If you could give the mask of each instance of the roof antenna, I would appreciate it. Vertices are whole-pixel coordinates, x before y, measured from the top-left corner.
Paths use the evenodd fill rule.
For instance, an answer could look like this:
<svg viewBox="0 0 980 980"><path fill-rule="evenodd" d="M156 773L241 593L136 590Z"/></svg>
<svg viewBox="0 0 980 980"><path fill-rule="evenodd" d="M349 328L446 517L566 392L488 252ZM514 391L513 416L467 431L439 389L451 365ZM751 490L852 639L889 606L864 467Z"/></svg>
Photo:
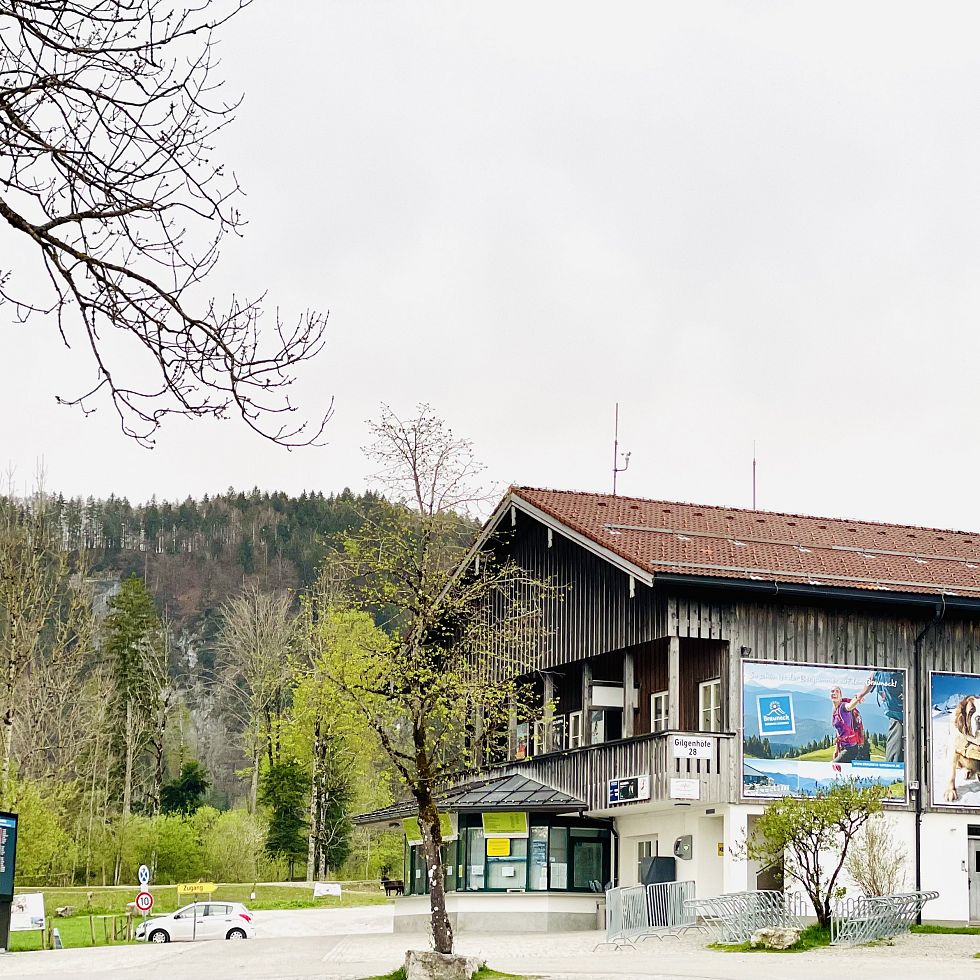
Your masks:
<svg viewBox="0 0 980 980"><path fill-rule="evenodd" d="M615 407L614 449L612 496L616 497L617 489L617 476L619 472L624 472L628 469L631 452L626 452L623 456L624 464L619 467L620 454L618 450L618 428L619 406L617 401Z"/></svg>
<svg viewBox="0 0 980 980"><path fill-rule="evenodd" d="M752 509L756 510L756 472L757 468L756 457L756 441L753 439L752 475Z"/></svg>

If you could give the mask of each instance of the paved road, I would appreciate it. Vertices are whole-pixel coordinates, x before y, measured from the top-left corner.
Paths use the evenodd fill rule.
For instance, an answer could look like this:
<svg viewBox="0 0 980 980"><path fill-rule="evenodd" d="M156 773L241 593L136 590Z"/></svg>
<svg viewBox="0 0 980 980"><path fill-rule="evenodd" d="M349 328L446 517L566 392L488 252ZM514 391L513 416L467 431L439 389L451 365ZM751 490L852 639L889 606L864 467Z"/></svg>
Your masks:
<svg viewBox="0 0 980 980"><path fill-rule="evenodd" d="M405 949L424 947L424 939L392 934L390 905L349 909L257 912L260 938L242 943L210 942L99 948L8 954L0 959L0 976L4 980L22 977L85 980L107 976L116 980L273 980L310 980L354 980L390 971L402 961ZM592 951L603 936L595 932L520 936L464 935L458 938L458 951L483 957L499 970L560 980L822 980L842 974L866 980L957 980L961 977L980 976L980 963L972 955L980 949L980 936L902 936L891 945L854 949L822 949L800 955L730 954L703 949L698 937L647 943L634 951Z"/></svg>

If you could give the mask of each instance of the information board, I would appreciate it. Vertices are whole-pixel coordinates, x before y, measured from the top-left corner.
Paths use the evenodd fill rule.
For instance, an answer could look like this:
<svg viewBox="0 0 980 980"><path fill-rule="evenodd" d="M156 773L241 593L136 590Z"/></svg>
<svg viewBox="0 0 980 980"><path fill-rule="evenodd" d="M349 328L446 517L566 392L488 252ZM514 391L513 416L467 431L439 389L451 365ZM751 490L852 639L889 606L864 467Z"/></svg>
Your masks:
<svg viewBox="0 0 980 980"><path fill-rule="evenodd" d="M403 830L410 845L422 844L422 835L417 816L403 819ZM439 813L439 819L443 842L448 842L457 838L457 830L454 824L454 815L447 813Z"/></svg>
<svg viewBox="0 0 980 980"><path fill-rule="evenodd" d="M19 894L14 897L11 908L10 932L24 931L45 931L46 924L44 904L44 898L42 893L29 893L27 894Z"/></svg>
<svg viewBox="0 0 980 980"><path fill-rule="evenodd" d="M486 836L521 837L528 837L528 816L526 812L520 811L489 811L482 814L483 829Z"/></svg>
<svg viewBox="0 0 980 980"><path fill-rule="evenodd" d="M16 857L18 818L16 814L4 812L0 812L0 899L12 899L14 891L14 881Z"/></svg>

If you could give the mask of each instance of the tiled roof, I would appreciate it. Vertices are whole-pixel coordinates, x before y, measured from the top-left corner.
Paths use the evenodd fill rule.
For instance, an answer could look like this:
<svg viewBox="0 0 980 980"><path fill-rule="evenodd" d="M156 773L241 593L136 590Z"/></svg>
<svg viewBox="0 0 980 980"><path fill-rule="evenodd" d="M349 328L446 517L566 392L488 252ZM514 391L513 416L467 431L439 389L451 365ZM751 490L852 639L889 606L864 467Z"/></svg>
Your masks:
<svg viewBox="0 0 980 980"><path fill-rule="evenodd" d="M519 774L495 778L489 778L464 784L450 789L439 802L440 809L447 812L507 810L526 810L542 812L562 812L587 809L586 803L574 797ZM366 824L390 822L414 815L418 811L414 801L406 801L355 817L355 823Z"/></svg>
<svg viewBox="0 0 980 980"><path fill-rule="evenodd" d="M974 533L711 506L589 493L512 486L511 493L574 532L585 537L647 573L784 582L911 593L926 593L980 597L980 532Z"/></svg>

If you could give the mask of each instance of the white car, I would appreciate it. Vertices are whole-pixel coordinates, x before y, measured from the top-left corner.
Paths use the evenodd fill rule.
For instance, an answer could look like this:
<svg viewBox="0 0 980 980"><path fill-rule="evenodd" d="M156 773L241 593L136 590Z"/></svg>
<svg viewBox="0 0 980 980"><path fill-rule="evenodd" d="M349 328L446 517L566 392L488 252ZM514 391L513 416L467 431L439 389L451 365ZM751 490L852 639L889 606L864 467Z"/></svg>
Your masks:
<svg viewBox="0 0 980 980"><path fill-rule="evenodd" d="M155 917L139 924L136 931L136 938L158 943L212 939L239 939L254 938L255 932L252 914L243 904L214 901L207 901L188 905L168 915Z"/></svg>

